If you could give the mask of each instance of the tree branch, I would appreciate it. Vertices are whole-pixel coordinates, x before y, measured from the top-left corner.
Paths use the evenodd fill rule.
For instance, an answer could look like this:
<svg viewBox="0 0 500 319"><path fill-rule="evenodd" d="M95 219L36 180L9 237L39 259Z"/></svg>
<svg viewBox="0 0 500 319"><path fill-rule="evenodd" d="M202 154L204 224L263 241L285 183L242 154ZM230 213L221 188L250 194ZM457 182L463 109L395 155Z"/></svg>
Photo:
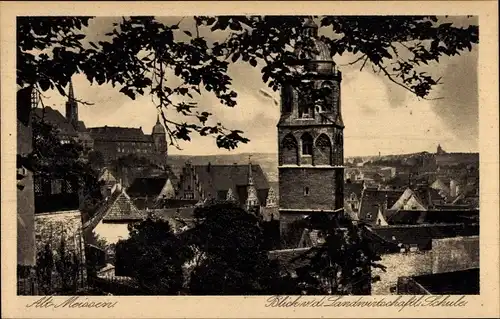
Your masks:
<svg viewBox="0 0 500 319"><path fill-rule="evenodd" d="M366 57L368 56L365 54L364 54L355 60L346 64L338 65L341 66L346 66L353 65L357 63Z"/></svg>
<svg viewBox="0 0 500 319"><path fill-rule="evenodd" d="M379 64L376 64L377 68L378 66L379 68L378 72L382 71L387 77L390 81L411 92L421 98L425 100L436 100L443 99L442 97L436 98L428 98L420 96L415 91L403 84L395 80L392 76L386 69L386 68Z"/></svg>

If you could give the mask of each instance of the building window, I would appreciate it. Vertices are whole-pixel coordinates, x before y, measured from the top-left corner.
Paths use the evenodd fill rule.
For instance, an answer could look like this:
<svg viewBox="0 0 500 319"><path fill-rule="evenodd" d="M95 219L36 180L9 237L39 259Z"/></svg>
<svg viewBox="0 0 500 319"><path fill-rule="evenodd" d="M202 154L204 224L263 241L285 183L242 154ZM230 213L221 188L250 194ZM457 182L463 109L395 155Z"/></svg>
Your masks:
<svg viewBox="0 0 500 319"><path fill-rule="evenodd" d="M305 187L304 190L304 196L309 196L310 192L309 187Z"/></svg>
<svg viewBox="0 0 500 319"><path fill-rule="evenodd" d="M302 155L312 155L313 149L313 139L311 135L307 133L304 133L301 138L302 144Z"/></svg>

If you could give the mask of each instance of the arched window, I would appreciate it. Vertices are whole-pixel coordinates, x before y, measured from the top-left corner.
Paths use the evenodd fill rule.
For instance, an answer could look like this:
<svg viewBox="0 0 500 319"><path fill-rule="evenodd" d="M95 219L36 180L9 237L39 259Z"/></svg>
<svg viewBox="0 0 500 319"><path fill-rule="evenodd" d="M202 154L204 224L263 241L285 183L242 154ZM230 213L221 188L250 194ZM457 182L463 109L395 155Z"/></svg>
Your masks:
<svg viewBox="0 0 500 319"><path fill-rule="evenodd" d="M309 196L309 191L310 193L309 187L304 187L304 196Z"/></svg>
<svg viewBox="0 0 500 319"><path fill-rule="evenodd" d="M299 118L314 118L314 105L315 103L313 91L309 84L304 86L299 89L298 94L298 110Z"/></svg>
<svg viewBox="0 0 500 319"><path fill-rule="evenodd" d="M322 104L322 108L323 112L329 112L333 110L334 92L334 87L333 83L329 81L326 81L321 84L320 89L320 103Z"/></svg>
<svg viewBox="0 0 500 319"><path fill-rule="evenodd" d="M304 133L301 138L302 146L302 155L312 155L313 153L313 140L312 136L308 133Z"/></svg>
<svg viewBox="0 0 500 319"><path fill-rule="evenodd" d="M297 141L293 135L292 134L288 134L283 138L282 142L281 161L282 164L292 164L297 165L298 163L298 145Z"/></svg>
<svg viewBox="0 0 500 319"><path fill-rule="evenodd" d="M331 165L331 157L332 149L330 140L327 135L323 134L321 134L316 140L314 151L314 164L317 165Z"/></svg>

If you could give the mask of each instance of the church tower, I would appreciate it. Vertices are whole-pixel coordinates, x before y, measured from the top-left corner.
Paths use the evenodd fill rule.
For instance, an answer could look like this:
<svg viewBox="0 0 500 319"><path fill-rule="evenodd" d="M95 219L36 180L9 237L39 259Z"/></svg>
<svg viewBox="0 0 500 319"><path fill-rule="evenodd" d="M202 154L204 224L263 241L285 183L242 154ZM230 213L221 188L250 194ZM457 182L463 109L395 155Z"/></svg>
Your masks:
<svg viewBox="0 0 500 319"><path fill-rule="evenodd" d="M166 163L167 158L168 150L166 139L166 133L165 129L159 120L159 115L157 115L157 120L152 130L152 137L156 153L159 157L160 162L162 163Z"/></svg>
<svg viewBox="0 0 500 319"><path fill-rule="evenodd" d="M66 117L67 121L71 123L74 128L76 129L78 124L78 105L76 100L74 96L74 91L72 82L70 79L69 86L68 100L66 103Z"/></svg>
<svg viewBox="0 0 500 319"><path fill-rule="evenodd" d="M343 207L343 184L344 180L343 153L343 132L344 126L341 115L340 94L341 75L331 57L328 46L318 39L318 27L310 18L304 25L304 34L314 42L314 52L309 52L296 47L296 53L301 62L297 68L300 81L283 85L281 92L281 113L278 125L279 181L279 209L281 221L283 226L294 220L314 213L321 212L336 214L340 212Z"/></svg>

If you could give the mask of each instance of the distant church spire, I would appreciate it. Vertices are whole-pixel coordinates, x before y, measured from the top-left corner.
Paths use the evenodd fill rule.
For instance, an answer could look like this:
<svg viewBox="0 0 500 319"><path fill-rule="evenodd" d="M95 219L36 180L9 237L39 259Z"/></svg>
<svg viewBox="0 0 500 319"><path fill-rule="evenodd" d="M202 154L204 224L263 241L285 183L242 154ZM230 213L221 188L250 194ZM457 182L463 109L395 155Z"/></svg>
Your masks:
<svg viewBox="0 0 500 319"><path fill-rule="evenodd" d="M70 80L69 85L69 90L68 101L72 101L75 100L74 95L74 91L73 87L72 80Z"/></svg>
<svg viewBox="0 0 500 319"><path fill-rule="evenodd" d="M252 165L250 160L250 156L249 155L248 174L248 179L247 194L246 207L248 211L258 205L258 200L256 188L255 189L252 171Z"/></svg>
<svg viewBox="0 0 500 319"><path fill-rule="evenodd" d="M66 120L72 124L74 128L77 128L78 122L78 106L77 102L75 98L74 90L72 82L70 78L69 84L68 101L67 99L66 106Z"/></svg>
<svg viewBox="0 0 500 319"><path fill-rule="evenodd" d="M248 185L252 185L252 186L254 185L252 172L251 155L249 155L249 165L248 163L249 168L247 169L249 169L248 178Z"/></svg>
<svg viewBox="0 0 500 319"><path fill-rule="evenodd" d="M158 113L157 115L157 119L156 124L160 124L159 115Z"/></svg>

